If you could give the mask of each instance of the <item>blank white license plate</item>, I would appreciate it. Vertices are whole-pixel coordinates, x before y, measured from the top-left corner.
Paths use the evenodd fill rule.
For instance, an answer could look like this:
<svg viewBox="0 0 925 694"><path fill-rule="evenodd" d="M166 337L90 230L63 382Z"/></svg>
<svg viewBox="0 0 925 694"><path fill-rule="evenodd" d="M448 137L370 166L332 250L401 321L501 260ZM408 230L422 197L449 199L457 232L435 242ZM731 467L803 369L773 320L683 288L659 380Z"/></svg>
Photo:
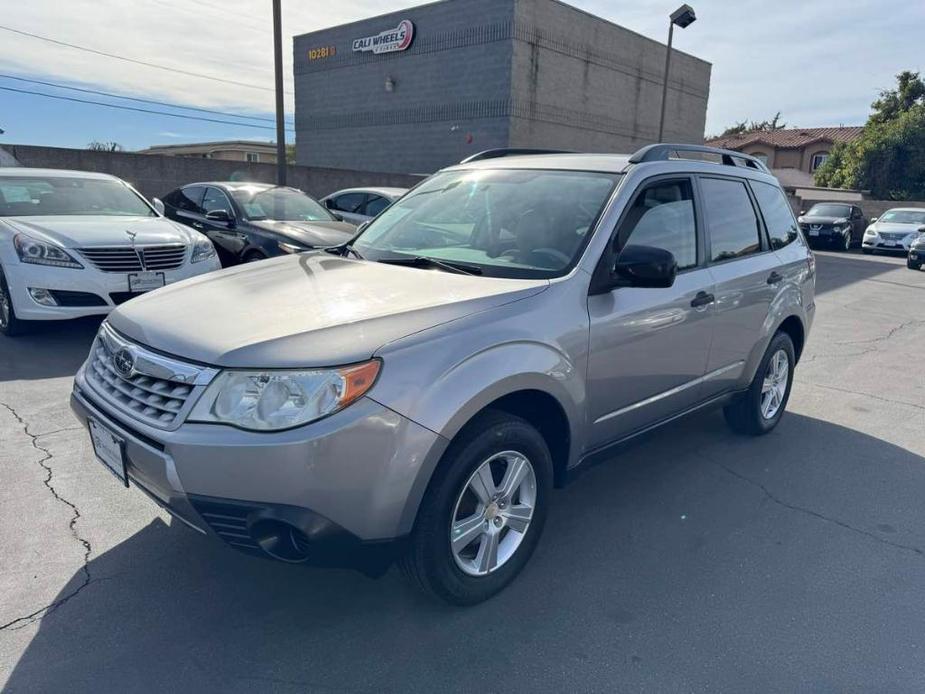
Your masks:
<svg viewBox="0 0 925 694"><path fill-rule="evenodd" d="M128 275L129 291L136 292L141 292L148 291L165 286L165 276L163 272L145 271L147 272L132 273Z"/></svg>
<svg viewBox="0 0 925 694"><path fill-rule="evenodd" d="M886 247L894 247L898 244L897 243L893 241L886 241L886 240L881 243Z"/></svg>
<svg viewBox="0 0 925 694"><path fill-rule="evenodd" d="M819 236L820 232L819 230L810 230L809 233L810 236Z"/></svg>
<svg viewBox="0 0 925 694"><path fill-rule="evenodd" d="M92 444L97 458L127 487L129 486L126 471L124 448L124 441L95 420L89 419L89 428Z"/></svg>

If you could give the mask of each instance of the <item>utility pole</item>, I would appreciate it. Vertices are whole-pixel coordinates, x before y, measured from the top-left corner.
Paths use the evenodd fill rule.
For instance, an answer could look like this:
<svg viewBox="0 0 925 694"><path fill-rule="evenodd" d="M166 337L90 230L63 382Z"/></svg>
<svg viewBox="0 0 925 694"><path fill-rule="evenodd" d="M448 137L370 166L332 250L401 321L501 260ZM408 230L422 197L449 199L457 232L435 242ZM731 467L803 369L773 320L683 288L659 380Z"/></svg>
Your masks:
<svg viewBox="0 0 925 694"><path fill-rule="evenodd" d="M281 0L272 0L273 14L274 55L275 71L276 123L277 155L277 185L282 186L286 185L287 170L285 132L283 78L282 47L281 12Z"/></svg>

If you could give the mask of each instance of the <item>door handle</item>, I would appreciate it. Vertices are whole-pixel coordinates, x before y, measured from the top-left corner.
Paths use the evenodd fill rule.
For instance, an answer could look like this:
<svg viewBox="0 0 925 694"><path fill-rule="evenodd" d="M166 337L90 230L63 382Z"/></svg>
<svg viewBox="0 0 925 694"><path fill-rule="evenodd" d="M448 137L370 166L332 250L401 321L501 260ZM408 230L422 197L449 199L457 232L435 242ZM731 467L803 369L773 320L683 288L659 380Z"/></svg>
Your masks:
<svg viewBox="0 0 925 694"><path fill-rule="evenodd" d="M779 283L784 277L776 271L772 271L772 273L768 276L767 280L767 284L771 285Z"/></svg>
<svg viewBox="0 0 925 694"><path fill-rule="evenodd" d="M715 298L713 294L701 291L691 300L690 305L695 308L702 307L714 302Z"/></svg>

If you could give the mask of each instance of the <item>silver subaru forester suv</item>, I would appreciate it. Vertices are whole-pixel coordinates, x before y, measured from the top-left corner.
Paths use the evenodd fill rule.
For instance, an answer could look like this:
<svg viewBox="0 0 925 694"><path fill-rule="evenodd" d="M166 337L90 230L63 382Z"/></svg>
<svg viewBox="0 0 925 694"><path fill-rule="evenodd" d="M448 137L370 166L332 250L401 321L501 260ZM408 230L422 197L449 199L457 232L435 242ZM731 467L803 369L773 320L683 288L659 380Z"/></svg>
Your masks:
<svg viewBox="0 0 925 694"><path fill-rule="evenodd" d="M395 560L421 588L454 604L474 604L498 592L522 570L539 541L554 488L563 486L582 469L613 454L615 445L698 408L721 405L735 432L765 434L779 423L814 313L815 263L783 191L761 162L739 153L686 145L653 145L631 155L483 153L430 177L384 211L348 244L221 271L153 292L118 307L101 327L88 359L76 377L70 404L88 428L96 455L123 483L142 490L180 521L243 552L301 564L354 567L375 576Z"/></svg>

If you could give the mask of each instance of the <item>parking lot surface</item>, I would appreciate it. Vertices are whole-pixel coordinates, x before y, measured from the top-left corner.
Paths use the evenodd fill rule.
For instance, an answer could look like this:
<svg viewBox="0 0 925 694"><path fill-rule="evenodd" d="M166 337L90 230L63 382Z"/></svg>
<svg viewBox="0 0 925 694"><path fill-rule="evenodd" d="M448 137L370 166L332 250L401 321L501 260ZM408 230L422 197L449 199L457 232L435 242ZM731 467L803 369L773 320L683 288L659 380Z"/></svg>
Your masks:
<svg viewBox="0 0 925 694"><path fill-rule="evenodd" d="M458 691L743 692L920 692L925 690L925 379L920 364L925 338L925 273L907 270L903 258L818 253L817 319L796 376L788 413L775 431L759 440L735 437L716 411L695 416L649 435L556 494L544 537L525 573L507 590L487 603L465 610L431 602L406 585L394 569L378 582L351 572L310 570L246 557L169 519L136 490L127 491L94 459L88 439L68 411L67 396L99 321L44 326L22 339L0 339L0 683L10 692L257 691L368 692Z"/></svg>

